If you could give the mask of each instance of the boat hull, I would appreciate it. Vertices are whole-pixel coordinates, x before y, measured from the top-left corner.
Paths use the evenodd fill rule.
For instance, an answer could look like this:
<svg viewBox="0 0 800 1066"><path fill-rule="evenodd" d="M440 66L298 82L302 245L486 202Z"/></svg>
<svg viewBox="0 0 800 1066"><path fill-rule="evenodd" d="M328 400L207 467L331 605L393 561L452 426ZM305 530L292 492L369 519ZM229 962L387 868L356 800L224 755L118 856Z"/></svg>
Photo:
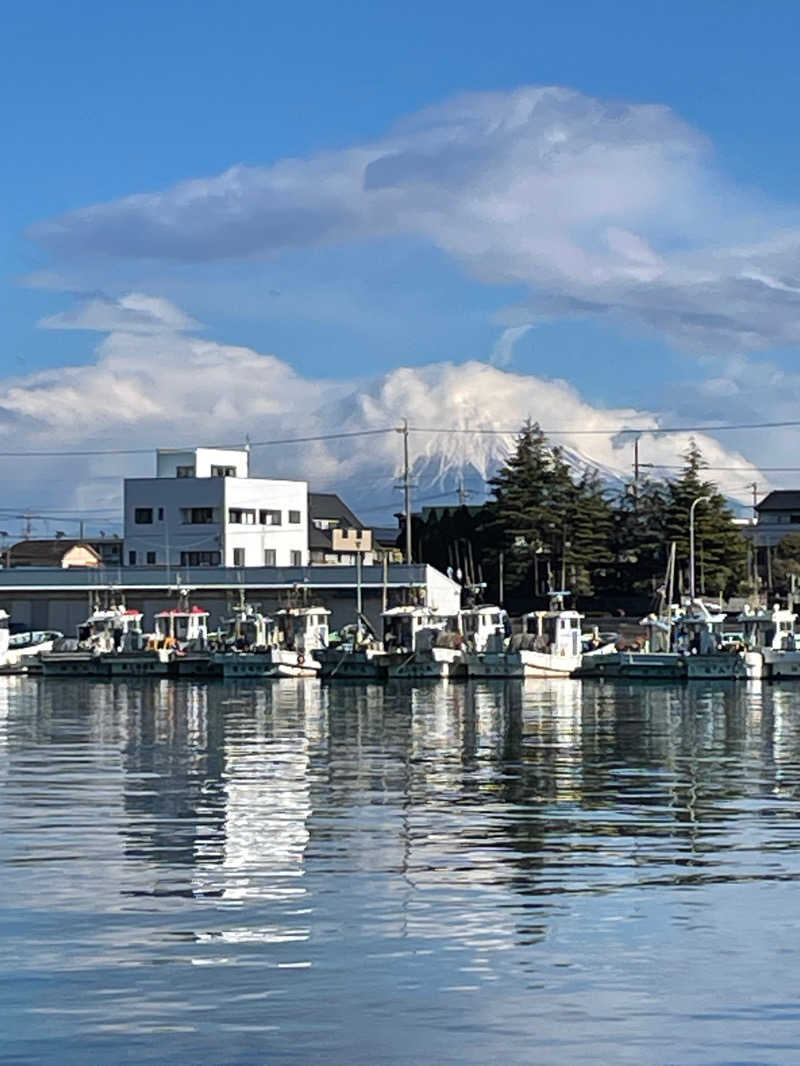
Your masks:
<svg viewBox="0 0 800 1066"><path fill-rule="evenodd" d="M306 677L314 677L319 676L321 665L309 654L305 654L286 649L272 649L267 653L268 665L266 676L279 678Z"/></svg>
<svg viewBox="0 0 800 1066"><path fill-rule="evenodd" d="M459 649L434 647L428 650L413 652L387 664L386 671L389 680L414 679L424 679L447 680L464 674L464 655Z"/></svg>
<svg viewBox="0 0 800 1066"><path fill-rule="evenodd" d="M745 657L737 653L710 653L712 654L690 655L685 657L686 667L687 680L746 680L750 677Z"/></svg>
<svg viewBox="0 0 800 1066"><path fill-rule="evenodd" d="M771 649L763 649L764 667L764 676L770 680L800 679L800 651L786 651Z"/></svg>
<svg viewBox="0 0 800 1066"><path fill-rule="evenodd" d="M124 652L101 656L105 675L116 678L125 677L167 677L169 672L169 656L158 651Z"/></svg>
<svg viewBox="0 0 800 1066"><path fill-rule="evenodd" d="M577 675L582 678L656 680L681 680L686 678L685 658L675 653L623 652L616 652L607 654L587 654L582 657L581 665Z"/></svg>
<svg viewBox="0 0 800 1066"><path fill-rule="evenodd" d="M97 677L108 676L107 667L101 657L88 651L75 651L71 652L50 652L44 653L39 657L43 676L48 677Z"/></svg>
<svg viewBox="0 0 800 1066"><path fill-rule="evenodd" d="M270 657L265 653L232 652L217 654L214 659L224 680L241 680L250 678L257 679L269 676L272 669L272 663Z"/></svg>
<svg viewBox="0 0 800 1066"><path fill-rule="evenodd" d="M378 681L387 677L389 663L398 660L398 656L371 648L362 648L341 652L337 649L329 649L316 653L321 666L320 676L325 680L365 680Z"/></svg>

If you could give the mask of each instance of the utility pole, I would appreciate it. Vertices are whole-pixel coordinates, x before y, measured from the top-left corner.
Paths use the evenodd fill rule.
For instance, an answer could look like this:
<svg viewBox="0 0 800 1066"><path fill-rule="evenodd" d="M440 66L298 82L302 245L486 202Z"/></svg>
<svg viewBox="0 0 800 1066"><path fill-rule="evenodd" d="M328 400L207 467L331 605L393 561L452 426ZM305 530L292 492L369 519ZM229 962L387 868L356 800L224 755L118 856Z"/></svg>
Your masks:
<svg viewBox="0 0 800 1066"><path fill-rule="evenodd" d="M634 459L633 468L634 472L633 491L634 501L638 501L639 475L640 471L639 456L639 438L637 435L634 440Z"/></svg>
<svg viewBox="0 0 800 1066"><path fill-rule="evenodd" d="M753 498L753 524L756 524L757 520L757 482L751 483Z"/></svg>
<svg viewBox="0 0 800 1066"><path fill-rule="evenodd" d="M408 420L404 418L402 426L397 431L403 435L403 451L404 455L403 478L405 529L405 564L412 564L412 541L410 479L408 436L409 432L408 425Z"/></svg>

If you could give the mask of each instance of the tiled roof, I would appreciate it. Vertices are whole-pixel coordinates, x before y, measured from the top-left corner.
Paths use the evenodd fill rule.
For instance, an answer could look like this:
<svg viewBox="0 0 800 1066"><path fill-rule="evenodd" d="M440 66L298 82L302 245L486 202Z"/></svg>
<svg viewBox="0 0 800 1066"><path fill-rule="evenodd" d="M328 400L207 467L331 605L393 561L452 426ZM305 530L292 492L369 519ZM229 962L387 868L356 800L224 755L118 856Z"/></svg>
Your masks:
<svg viewBox="0 0 800 1066"><path fill-rule="evenodd" d="M63 559L67 552L76 547L82 547L94 557L99 564L101 560L96 550L87 542L73 539L60 538L56 539L31 539L18 542L9 548L9 565L14 566L61 566Z"/></svg>
<svg viewBox="0 0 800 1066"><path fill-rule="evenodd" d="M308 497L308 507L310 524L316 519L336 520L341 527L361 530L367 528L341 499L338 495L331 493L323 493L309 492Z"/></svg>
<svg viewBox="0 0 800 1066"><path fill-rule="evenodd" d="M770 493L761 501L756 506L756 511L796 511L800 512L800 491L794 490L777 490Z"/></svg>

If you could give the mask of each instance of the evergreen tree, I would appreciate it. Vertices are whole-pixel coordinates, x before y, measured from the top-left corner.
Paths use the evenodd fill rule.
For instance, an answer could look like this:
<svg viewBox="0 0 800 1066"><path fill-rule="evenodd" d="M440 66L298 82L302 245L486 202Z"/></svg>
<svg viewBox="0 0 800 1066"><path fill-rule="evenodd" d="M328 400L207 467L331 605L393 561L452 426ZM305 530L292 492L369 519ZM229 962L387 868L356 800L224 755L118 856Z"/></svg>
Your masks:
<svg viewBox="0 0 800 1066"><path fill-rule="evenodd" d="M542 584L538 563L546 557L549 565L555 535L553 527L559 525L559 516L553 512L553 482L556 471L553 454L539 425L528 420L520 431L515 450L489 483L495 498L487 507L486 532L494 539L493 556L503 553L506 582L509 589L521 592L524 586L532 592L534 583Z"/></svg>
<svg viewBox="0 0 800 1066"><path fill-rule="evenodd" d="M693 501L699 497L709 498L695 507L695 591L708 595L732 595L745 578L747 554L745 542L733 522L733 516L724 498L714 484L703 479L702 472L706 464L696 443L693 439L684 457L684 466L680 479L667 485L665 523L666 541L676 541L677 556L685 592L689 587L689 532L690 510Z"/></svg>
<svg viewBox="0 0 800 1066"><path fill-rule="evenodd" d="M613 562L612 539L614 516L612 508L604 492L600 478L596 471L586 471L573 487L567 526L566 559L567 584L575 595L590 595L594 592L597 578L604 584Z"/></svg>
<svg viewBox="0 0 800 1066"><path fill-rule="evenodd" d="M792 586L792 576L793 574L796 586L800 588L800 534L795 533L784 536L773 549L772 566L772 574L774 589L787 594Z"/></svg>
<svg viewBox="0 0 800 1066"><path fill-rule="evenodd" d="M664 577L669 547L665 529L667 505L667 487L663 481L647 479L637 484L630 483L615 501L611 539L611 551L614 561L614 573L618 592L651 594Z"/></svg>

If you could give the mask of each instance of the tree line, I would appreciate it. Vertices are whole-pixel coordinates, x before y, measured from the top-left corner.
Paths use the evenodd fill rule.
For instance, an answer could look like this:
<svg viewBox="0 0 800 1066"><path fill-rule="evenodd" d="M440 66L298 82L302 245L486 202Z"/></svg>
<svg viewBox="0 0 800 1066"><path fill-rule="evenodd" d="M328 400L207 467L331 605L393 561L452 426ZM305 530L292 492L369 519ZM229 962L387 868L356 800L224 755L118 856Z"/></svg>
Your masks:
<svg viewBox="0 0 800 1066"><path fill-rule="evenodd" d="M706 464L695 441L688 446L680 476L671 481L647 477L627 484L616 494L608 490L594 469L575 474L559 446L550 442L537 424L529 421L521 428L514 450L489 483L492 497L484 505L429 509L425 518L415 514L412 526L414 558L445 570L461 571L464 579L486 583L486 598L520 608L553 589L565 588L584 601L595 600L611 607L646 601L663 582L671 543L676 543L675 593L688 591L689 513L692 501L703 495L709 499L695 508L696 590L707 596L730 596L746 589L748 578L748 549L723 494L702 474Z"/></svg>

